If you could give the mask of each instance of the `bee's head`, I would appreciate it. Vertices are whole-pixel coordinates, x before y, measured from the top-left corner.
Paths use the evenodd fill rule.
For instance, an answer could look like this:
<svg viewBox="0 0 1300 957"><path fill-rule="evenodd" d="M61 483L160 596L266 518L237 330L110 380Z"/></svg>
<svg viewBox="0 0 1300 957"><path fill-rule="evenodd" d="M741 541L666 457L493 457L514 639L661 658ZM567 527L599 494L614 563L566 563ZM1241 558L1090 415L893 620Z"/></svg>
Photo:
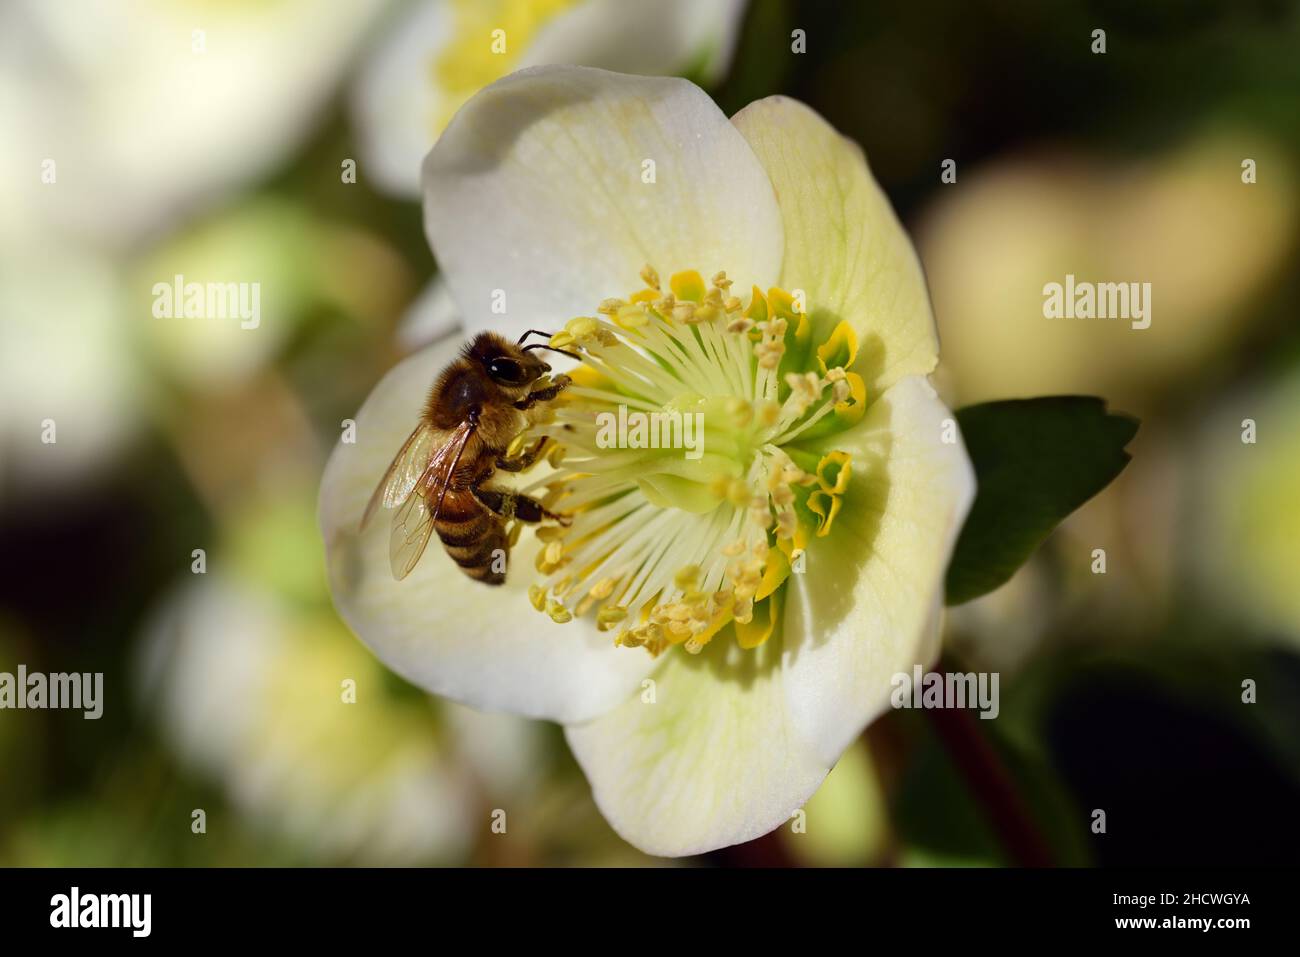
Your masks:
<svg viewBox="0 0 1300 957"><path fill-rule="evenodd" d="M490 379L499 387L508 393L522 392L550 370L550 366L517 344L495 333L486 332L478 334L467 348L467 357L479 364Z"/></svg>

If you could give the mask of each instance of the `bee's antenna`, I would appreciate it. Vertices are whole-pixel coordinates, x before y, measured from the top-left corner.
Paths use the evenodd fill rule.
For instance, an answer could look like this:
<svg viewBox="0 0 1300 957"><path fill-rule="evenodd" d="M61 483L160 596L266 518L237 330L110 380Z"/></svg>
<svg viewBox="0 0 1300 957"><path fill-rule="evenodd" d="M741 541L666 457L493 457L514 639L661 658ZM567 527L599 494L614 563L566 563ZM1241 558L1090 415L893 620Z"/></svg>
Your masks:
<svg viewBox="0 0 1300 957"><path fill-rule="evenodd" d="M566 355L578 361L582 361L582 357L574 353L547 345L540 343L536 343L523 347L522 351L526 352L535 349L544 349Z"/></svg>
<svg viewBox="0 0 1300 957"><path fill-rule="evenodd" d="M516 342L521 345L530 335L538 335L546 337L549 341L553 334L545 332L541 330L529 329L522 334Z"/></svg>

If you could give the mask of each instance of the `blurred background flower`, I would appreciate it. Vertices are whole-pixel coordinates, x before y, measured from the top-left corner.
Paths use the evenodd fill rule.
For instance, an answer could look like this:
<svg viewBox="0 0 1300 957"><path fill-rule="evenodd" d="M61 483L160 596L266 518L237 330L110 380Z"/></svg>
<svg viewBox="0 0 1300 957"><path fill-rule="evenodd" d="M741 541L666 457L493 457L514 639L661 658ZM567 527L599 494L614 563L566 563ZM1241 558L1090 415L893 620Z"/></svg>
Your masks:
<svg viewBox="0 0 1300 957"><path fill-rule="evenodd" d="M943 359L952 389L961 402L1062 393L1100 394L1118 406L1144 413L1162 395L1203 391L1208 377L1221 378L1230 345L1250 331L1252 299L1277 279L1293 250L1297 216L1295 173L1270 138L1250 130L1204 133L1142 158L1102 159L1063 150L1011 156L963 173L960 188L942 190L922 218L919 235L944 346ZM1064 281L1068 273L1081 282L1150 282L1152 291L1150 328L1136 329L1125 319L1044 319L1044 284ZM1267 188L1241 182L1243 148L1268 174Z"/></svg>
<svg viewBox="0 0 1300 957"><path fill-rule="evenodd" d="M132 242L170 227L198 208L218 201L242 183L275 170L319 123L334 88L385 0L356 0L330 10L327 17L312 0L278 0L272 3L214 3L207 0L129 0L117 3L83 0L52 4L34 0L15 0L0 11L2 130L8 169L3 179L18 192L18 206L37 209L57 225L112 243ZM37 173L46 159L54 159L59 189L44 189Z"/></svg>
<svg viewBox="0 0 1300 957"><path fill-rule="evenodd" d="M1300 509L1295 502L1300 491L1300 370L1297 366L1281 378L1223 398L1208 412L1197 442L1191 503L1185 547L1196 577L1227 616L1247 621L1265 637L1276 638L1300 648Z"/></svg>
<svg viewBox="0 0 1300 957"><path fill-rule="evenodd" d="M479 89L515 70L543 64L576 64L647 75L685 75L705 85L717 80L731 60L746 0L647 0L634 4L613 0L420 0L402 11L368 54L352 91L352 114L361 151L362 166L381 192L413 202L420 200L420 171L423 158L456 111ZM400 344L412 350L452 331L460 318L440 276L428 284L404 317L399 333Z"/></svg>
<svg viewBox="0 0 1300 957"><path fill-rule="evenodd" d="M140 410L139 362L123 332L122 318L126 294L122 277L105 257L71 242L57 243L48 236L35 235L24 245L0 243L0 410L0 502L37 489L66 488L93 467L106 464L128 444L134 434Z"/></svg>
<svg viewBox="0 0 1300 957"><path fill-rule="evenodd" d="M369 53L353 92L353 111L359 132L363 163L381 190L417 202L420 194L420 163L452 116L477 90L515 70L542 64L577 64L639 74L684 74L705 83L716 80L729 63L746 0L647 0L634 4L608 0L419 0L398 16Z"/></svg>
<svg viewBox="0 0 1300 957"><path fill-rule="evenodd" d="M1298 465L1300 128L1295 116L1300 18L1295 2L1016 5L958 0L829 5L792 2L346 3L179 0L10 0L0 10L0 668L104 672L105 716L86 722L78 712L0 710L0 864L242 864L292 863L651 864L607 828L556 729L433 702L384 670L338 621L323 589L313 498L325 456L374 384L406 349L456 325L436 277L413 191L423 151L473 86L529 62L568 61L703 80L727 113L775 92L803 99L864 148L875 174L918 242L940 323L945 396L956 404L1036 393L1093 392L1144 418L1127 471L1070 519L1005 587L948 615L949 665L1001 671L1001 715L974 730L1003 766L1029 824L1058 864L1292 863L1299 848L1300 708ZM954 731L917 712L897 712L870 727L804 809L805 824L706 858L720 864L1002 864L1016 860L981 783L953 760ZM1083 280L1152 282L1153 326L1042 318L1042 286L1070 272ZM155 317L153 286L179 274L192 281L260 283L262 321ZM1127 824L1099 842L1086 828L1090 807L1118 808ZM1107 29L1107 54L1090 53L1092 29ZM193 809L207 810L207 835L191 833ZM489 52L496 26L507 29L505 55ZM340 700L344 678L357 680L357 704ZM1241 703L1245 678L1259 684L1257 704ZM491 832L492 810L506 810L507 834ZM1243 159L1256 160L1257 182L1242 183ZM1242 444L1244 418L1257 422L1256 443ZM956 161L956 183L940 181L943 160ZM1106 549L1106 574L1093 573L1095 549Z"/></svg>

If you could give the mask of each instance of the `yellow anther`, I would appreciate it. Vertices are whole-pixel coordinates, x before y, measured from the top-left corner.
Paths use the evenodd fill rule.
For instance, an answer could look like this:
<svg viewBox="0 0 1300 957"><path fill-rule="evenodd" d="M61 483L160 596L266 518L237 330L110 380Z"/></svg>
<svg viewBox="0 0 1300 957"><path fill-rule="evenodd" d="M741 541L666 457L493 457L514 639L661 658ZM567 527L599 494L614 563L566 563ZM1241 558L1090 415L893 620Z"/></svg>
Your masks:
<svg viewBox="0 0 1300 957"><path fill-rule="evenodd" d="M683 622L670 622L664 626L664 632L672 643L682 642L690 637L692 633L691 627Z"/></svg>
<svg viewBox="0 0 1300 957"><path fill-rule="evenodd" d="M697 323L709 323L721 318L722 312L719 306L709 303L707 303L694 310L693 321Z"/></svg>
<svg viewBox="0 0 1300 957"><path fill-rule="evenodd" d="M742 308L742 302L738 297L730 296L725 299L723 303L724 310L728 313L734 313L739 312Z"/></svg>
<svg viewBox="0 0 1300 957"><path fill-rule="evenodd" d="M550 618L557 623L563 624L572 621L573 615L564 605L557 601L552 600L547 603L546 611Z"/></svg>
<svg viewBox="0 0 1300 957"><path fill-rule="evenodd" d="M641 270L639 274L641 278L647 286L657 291L660 290L660 278L653 266L646 264Z"/></svg>
<svg viewBox="0 0 1300 957"><path fill-rule="evenodd" d="M691 302L678 302L675 306L672 312L672 319L676 322L686 324L694 322L695 304Z"/></svg>
<svg viewBox="0 0 1300 957"><path fill-rule="evenodd" d="M549 345L556 349L566 349L576 344L576 341L572 335L564 330L553 335L549 341Z"/></svg>
<svg viewBox="0 0 1300 957"><path fill-rule="evenodd" d="M770 370L774 370L778 368L785 349L784 343L779 340L773 340L769 339L755 344L754 351L760 367Z"/></svg>
<svg viewBox="0 0 1300 957"><path fill-rule="evenodd" d="M791 372L785 376L785 380L793 392L806 402L811 403L819 393L819 380L814 373L800 374Z"/></svg>
<svg viewBox="0 0 1300 957"><path fill-rule="evenodd" d="M614 321L620 326L629 330L638 328L645 325L649 321L649 317L643 306L639 305L628 304L620 307L614 317Z"/></svg>
<svg viewBox="0 0 1300 957"><path fill-rule="evenodd" d="M606 298L601 301L598 307L597 312L604 315L614 315L623 307L628 304L624 300L617 298Z"/></svg>
<svg viewBox="0 0 1300 957"><path fill-rule="evenodd" d="M776 402L768 400L762 403L758 410L760 422L765 426L771 426L776 424L780 417L781 408Z"/></svg>
<svg viewBox="0 0 1300 957"><path fill-rule="evenodd" d="M606 605L599 609L596 616L598 628L603 631L624 620L628 613L627 609L616 605Z"/></svg>
<svg viewBox="0 0 1300 957"><path fill-rule="evenodd" d="M733 557L738 556L746 550L746 545L741 539L724 546L721 550L722 554L729 557Z"/></svg>
<svg viewBox="0 0 1300 957"><path fill-rule="evenodd" d="M600 580L589 589L588 594L591 598L602 599L609 597L613 591L617 581L614 577L608 576Z"/></svg>
<svg viewBox="0 0 1300 957"><path fill-rule="evenodd" d="M748 334L754 325L752 321L741 316L730 321L725 330L730 333L741 334Z"/></svg>
<svg viewBox="0 0 1300 957"><path fill-rule="evenodd" d="M598 321L591 317L577 317L568 321L564 328L567 333L580 343L585 344L584 340L589 340L595 337L600 327Z"/></svg>
<svg viewBox="0 0 1300 957"><path fill-rule="evenodd" d="M725 271L720 271L711 278L711 284L715 287L724 291L730 288L733 283L727 276Z"/></svg>
<svg viewBox="0 0 1300 957"><path fill-rule="evenodd" d="M529 601L537 611L543 611L546 606L547 600L547 590L542 586L537 584L529 585L528 592Z"/></svg>

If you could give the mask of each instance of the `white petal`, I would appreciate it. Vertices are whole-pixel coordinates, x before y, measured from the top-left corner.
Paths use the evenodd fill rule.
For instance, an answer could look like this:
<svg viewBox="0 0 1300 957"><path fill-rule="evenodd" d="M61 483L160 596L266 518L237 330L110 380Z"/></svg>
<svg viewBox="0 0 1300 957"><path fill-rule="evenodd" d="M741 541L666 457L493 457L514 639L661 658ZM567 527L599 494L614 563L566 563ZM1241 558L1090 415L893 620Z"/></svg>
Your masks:
<svg viewBox="0 0 1300 957"><path fill-rule="evenodd" d="M458 113L424 163L425 229L469 330L496 328L507 332L551 325L592 312L603 297L627 295L639 287L638 271L649 262L665 277L681 269L727 270L741 288L755 280L765 287L780 270L781 223L773 188L750 148L705 93L684 80L627 76L581 67L539 67L514 74L482 90ZM654 161L654 183L642 182L645 161Z"/></svg>
<svg viewBox="0 0 1300 957"><path fill-rule="evenodd" d="M696 854L759 837L781 825L817 789L832 764L794 729L781 663L779 638L748 653L722 634L695 657L677 648L668 652L662 669L653 676L653 704L647 701L648 691L630 697L621 707L590 722L565 728L569 745L593 787L594 798L607 820L624 839L647 853L672 857Z"/></svg>
<svg viewBox="0 0 1300 957"><path fill-rule="evenodd" d="M449 289L442 276L435 276L410 306L398 326L397 337L402 346L411 351L434 342L457 329L459 322L459 317Z"/></svg>
<svg viewBox="0 0 1300 957"><path fill-rule="evenodd" d="M591 0L565 12L543 27L524 55L521 66L570 63L644 75L679 74L703 66L702 73L711 80L719 76L730 62L745 6L745 0L643 0L631 4L624 0Z"/></svg>
<svg viewBox="0 0 1300 957"><path fill-rule="evenodd" d="M538 542L527 533L512 553L508 584L495 588L466 579L434 538L411 576L402 581L393 580L388 560L389 514L381 511L362 536L357 526L369 497L391 459L417 421L426 393L440 369L453 358L458 342L444 341L413 355L394 368L374 390L356 417L356 443L336 445L323 476L319 509L332 593L337 609L356 634L393 670L428 690L486 710L502 710L561 721L585 720L621 702L651 666L647 655L614 647L608 636L579 621L560 626L533 609L526 596Z"/></svg>
<svg viewBox="0 0 1300 957"><path fill-rule="evenodd" d="M732 119L763 164L780 199L785 232L785 251L780 284L788 290L804 289L816 342L822 342L837 320L847 320L857 331L860 347L854 370L862 375L874 396L905 375L930 373L937 365L938 339L925 282L914 247L868 167L860 147L845 138L809 107L785 97L775 96L752 103Z"/></svg>
<svg viewBox="0 0 1300 957"><path fill-rule="evenodd" d="M433 66L446 44L455 38L454 6L442 0L419 3L393 25L367 58L353 96L352 110L360 136L362 162L359 173L387 193L414 199L420 195L420 163L436 139L444 108L444 98L433 76Z"/></svg>
<svg viewBox="0 0 1300 957"><path fill-rule="evenodd" d="M786 682L791 717L799 734L816 743L821 759L831 762L889 703L892 677L919 664L927 668L938 655L938 630L947 562L975 492L974 474L959 436L953 444L944 443L945 421L952 416L923 377L905 377L869 408L862 422L852 430L825 440L821 450L842 449L853 455L852 480L830 535L809 544L805 573L790 576L784 627L788 670Z"/></svg>

